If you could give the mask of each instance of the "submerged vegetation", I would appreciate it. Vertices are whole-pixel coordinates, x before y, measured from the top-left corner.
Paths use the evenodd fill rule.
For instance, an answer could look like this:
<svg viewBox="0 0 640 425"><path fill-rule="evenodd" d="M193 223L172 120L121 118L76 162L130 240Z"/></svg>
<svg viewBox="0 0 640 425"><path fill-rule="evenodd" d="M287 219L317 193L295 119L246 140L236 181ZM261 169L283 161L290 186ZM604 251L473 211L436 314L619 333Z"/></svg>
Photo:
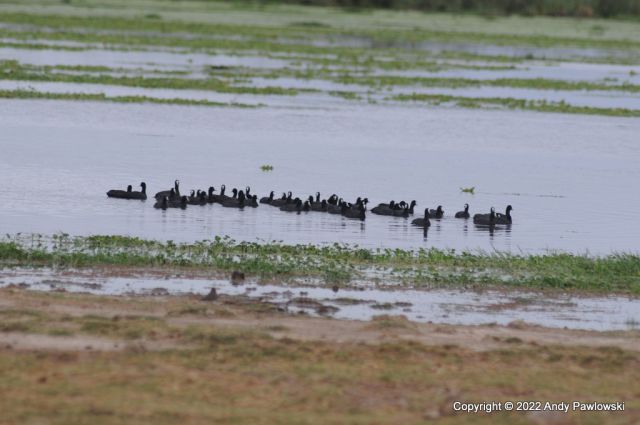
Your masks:
<svg viewBox="0 0 640 425"><path fill-rule="evenodd" d="M610 255L606 257L593 257L569 254L519 255L504 253L476 253L434 249L411 251L395 249L366 249L344 245L287 245L275 242L269 243L236 242L228 238L221 238L189 244L180 244L117 236L70 237L58 234L49 239L34 235L9 238L0 243L0 261L5 265L38 265L80 267L100 265L181 267L206 268L215 271L239 270L266 279L319 278L325 283L366 281L370 283L427 286L506 286L623 292L640 294L640 256L629 254Z"/></svg>

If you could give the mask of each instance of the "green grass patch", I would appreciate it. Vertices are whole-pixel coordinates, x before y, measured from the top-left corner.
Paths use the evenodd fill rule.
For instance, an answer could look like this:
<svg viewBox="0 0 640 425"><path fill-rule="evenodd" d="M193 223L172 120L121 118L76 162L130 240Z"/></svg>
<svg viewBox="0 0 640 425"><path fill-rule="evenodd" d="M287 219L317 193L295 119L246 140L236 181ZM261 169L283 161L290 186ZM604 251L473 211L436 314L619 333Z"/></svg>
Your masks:
<svg viewBox="0 0 640 425"><path fill-rule="evenodd" d="M100 93L93 94L85 93L59 93L41 92L33 90L26 90L19 89L15 90L0 90L0 99L38 99L61 100L86 101L111 102L122 103L147 103L177 105L193 106L226 107L253 108L260 106L231 102L233 103L227 103L202 100L194 100L178 98L157 98L145 96L110 96Z"/></svg>
<svg viewBox="0 0 640 425"><path fill-rule="evenodd" d="M235 242L228 237L188 244L180 244L117 236L70 237L66 235L56 235L49 239L39 237L6 239L0 242L0 261L6 264L87 267L98 265L184 267L209 269L226 272L236 270L266 278L276 277L280 279L313 277L328 284L371 276L374 269L380 281L401 284L436 286L509 286L591 291L640 293L640 257L632 254L617 254L601 257L568 254L518 255L505 253L479 254L434 249L422 250L377 249L373 250L338 244L328 245L287 245L279 243L259 243Z"/></svg>
<svg viewBox="0 0 640 425"><path fill-rule="evenodd" d="M563 101L559 102L555 102L543 100L532 100L509 98L476 98L459 96L413 93L415 94L399 95L393 96L388 99L404 102L423 102L435 105L446 103L465 108L474 108L503 107L509 109L517 109L544 112L611 116L618 117L640 117L640 110L621 108L602 108L572 105Z"/></svg>

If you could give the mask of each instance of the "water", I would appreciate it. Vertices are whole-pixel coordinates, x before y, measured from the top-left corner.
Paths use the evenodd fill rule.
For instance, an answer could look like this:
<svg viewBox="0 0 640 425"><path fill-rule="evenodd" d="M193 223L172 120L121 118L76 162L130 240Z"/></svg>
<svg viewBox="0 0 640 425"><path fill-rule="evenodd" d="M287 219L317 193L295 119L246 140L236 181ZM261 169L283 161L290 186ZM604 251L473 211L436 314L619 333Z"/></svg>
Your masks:
<svg viewBox="0 0 640 425"><path fill-rule="evenodd" d="M282 240L288 243L351 243L367 247L440 248L538 253L553 250L598 254L624 251L637 252L640 228L637 224L640 146L638 142L640 119L557 114L399 106L354 105L310 110L290 107L247 109L25 100L1 100L0 105L0 196L5 200L0 211L0 233L34 232L48 234L64 231L73 235L123 234L163 240L194 241L226 234L237 240ZM448 216L434 223L426 236L404 219L368 215L365 223L323 213L288 214L267 206L241 211L213 205L161 212L153 209L151 200L144 202L107 199L106 190L146 181L150 193L170 188L175 178L181 179L183 191L225 183L228 188L251 185L254 193L265 195L271 190L291 190L298 195L337 193L349 200L366 195L374 204L392 199L418 200L417 216L424 207L443 205ZM491 233L451 216L468 201L472 213L513 205L514 226ZM476 186L476 195L460 193L460 187ZM272 173L259 171L262 164L274 165Z"/></svg>
<svg viewBox="0 0 640 425"><path fill-rule="evenodd" d="M218 294L235 296L242 295L279 305L288 312L295 313L302 311L313 315L326 313L338 319L369 320L380 314L404 315L411 321L469 325L493 323L504 325L516 320L547 327L561 327L602 331L632 329L640 326L640 303L637 299L620 296L585 297L577 295L540 293L524 291L477 291L446 289L418 290L410 289L400 291L377 289L369 286L335 291L329 288L306 286L286 286L257 284L253 282L235 286L223 279L213 279L203 276L155 275L142 273L104 274L90 270L77 270L25 269L15 268L11 269L0 269L0 286L27 284L33 290L61 290L113 295L152 294L179 294L192 293L204 295L212 288L216 288Z"/></svg>

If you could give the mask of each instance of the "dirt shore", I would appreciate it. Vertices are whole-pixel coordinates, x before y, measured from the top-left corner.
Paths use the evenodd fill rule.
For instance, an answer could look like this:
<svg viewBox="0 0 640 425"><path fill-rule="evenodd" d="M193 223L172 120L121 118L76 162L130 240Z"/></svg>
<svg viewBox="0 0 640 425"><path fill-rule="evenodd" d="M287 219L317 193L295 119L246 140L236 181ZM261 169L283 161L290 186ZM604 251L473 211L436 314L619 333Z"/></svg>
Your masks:
<svg viewBox="0 0 640 425"><path fill-rule="evenodd" d="M0 393L1 424L28 423L227 423L484 423L563 424L596 423L631 424L640 421L640 331L600 332L551 329L515 322L507 326L461 326L413 323L400 316L379 316L370 322L308 317L279 311L279 306L242 297L220 296L209 302L195 296L102 296L56 292L36 292L16 287L0 289ZM473 414L454 411L453 402L516 401L520 400L625 402L625 411L604 413L504 412Z"/></svg>

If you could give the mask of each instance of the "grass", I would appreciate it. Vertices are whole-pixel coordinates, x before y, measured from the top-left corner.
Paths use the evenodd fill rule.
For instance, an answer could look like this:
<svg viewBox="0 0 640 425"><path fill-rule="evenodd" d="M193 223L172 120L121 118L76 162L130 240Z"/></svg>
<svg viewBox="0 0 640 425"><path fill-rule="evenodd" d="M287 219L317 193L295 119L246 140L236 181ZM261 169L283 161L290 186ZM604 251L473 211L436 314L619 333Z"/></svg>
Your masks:
<svg viewBox="0 0 640 425"><path fill-rule="evenodd" d="M0 244L0 261L6 265L73 267L88 267L101 265L171 267L182 267L226 272L237 270L266 279L275 278L282 280L312 277L329 284L361 278L375 269L374 277L366 278L375 282L403 285L468 287L518 287L640 294L640 257L632 254L619 254L602 257L566 254L520 255L501 253L484 254L433 249L412 251L385 249L372 250L338 244L322 246L310 245L286 245L279 243L258 243L236 242L228 238L221 238L189 244L162 242L119 236L70 237L64 234L46 238L37 236L5 238Z"/></svg>
<svg viewBox="0 0 640 425"><path fill-rule="evenodd" d="M555 102L544 100L531 100L511 98L489 97L469 97L444 95L412 93L392 96L388 99L404 102L422 102L434 105L439 105L445 103L451 104L459 107L470 108L502 107L504 108L556 113L563 113L593 115L611 116L616 117L640 117L640 110L636 109L616 108L603 108L571 105L563 101L559 102Z"/></svg>
<svg viewBox="0 0 640 425"><path fill-rule="evenodd" d="M475 190L475 186L472 187L464 188L461 187L460 190L463 194L464 193L474 194Z"/></svg>
<svg viewBox="0 0 640 425"><path fill-rule="evenodd" d="M296 95L299 90L276 87L266 87L262 88L246 86L240 87L232 85L229 82L213 78L205 79L199 79L168 77L118 76L103 74L73 74L53 72L47 72L51 69L24 66L14 61L1 61L0 67L1 78L22 81L55 82L78 84L99 84L146 88L185 89L211 91L227 93L262 95Z"/></svg>
<svg viewBox="0 0 640 425"><path fill-rule="evenodd" d="M618 348L531 342L514 331L502 340L491 341L487 349L477 350L444 343L426 344L412 339L425 330L401 317L381 316L369 323L352 322L347 329L359 335L376 335L375 341L353 342L341 337L339 341L297 336L278 323L330 328L337 325L331 320L305 325L306 319L280 316L216 304L206 304L213 318L217 309L232 308L237 316L225 325L198 314L187 322L166 312L203 306L193 299L177 298L161 301L142 298L110 297L0 290L2 323L14 323L37 316L39 322L29 329L13 328L11 338L48 336L54 349L16 350L9 344L0 344L0 381L2 421L8 423L91 424L194 424L217 423L254 424L415 424L435 422L445 424L530 424L530 416L520 412L497 412L488 416L456 413L451 409L453 401L585 400L624 401L626 410L619 414L570 412L565 418L575 424L605 423L612 424L637 423L638 417L637 381L640 377L640 354ZM122 347L113 351L100 351L97 341L110 347ZM75 348L64 344L68 340L79 341ZM5 305L23 306L16 310L6 310ZM276 339L271 332L284 333Z"/></svg>
<svg viewBox="0 0 640 425"><path fill-rule="evenodd" d="M28 90L18 89L16 90L0 90L0 99L38 99L61 100L88 101L110 102L121 103L146 103L197 106L222 107L254 108L260 106L233 102L229 103L209 101L207 100L194 100L179 98L159 98L144 96L107 96L101 93L92 94L88 93L60 93L42 92L34 90Z"/></svg>
<svg viewBox="0 0 640 425"><path fill-rule="evenodd" d="M331 78L335 81L345 84L357 84L374 87L412 86L458 88L481 87L503 87L545 90L580 91L616 91L634 93L640 92L640 85L627 83L617 84L611 84L582 81L555 80L540 78L527 79L513 78L485 79L481 80L465 78L436 78L414 77L382 76L357 76L345 74Z"/></svg>
<svg viewBox="0 0 640 425"><path fill-rule="evenodd" d="M470 41L498 45L523 45L540 47L569 46L582 48L631 49L640 47L640 41L636 38L604 38L590 32L587 36L578 37L569 35L545 34L536 33L532 26L530 33L524 34L514 32L498 33L483 30L477 31L471 27L462 31L444 27L432 30L433 26L419 25L409 27L398 25L386 28L376 27L369 22L351 14L348 21L352 25L269 25L268 21L261 25L248 25L240 23L217 22L213 23L178 20L141 19L132 17L117 16L89 16L0 12L0 22L14 24L53 28L60 34L71 35L79 29L147 32L148 34L161 33L166 35L180 33L190 33L208 36L200 41L207 43L228 43L235 40L211 39L211 35L230 37L240 35L256 40L276 40L280 38L291 38L302 44L312 39L327 36L336 36L365 37L380 42L391 42L414 43L422 41L457 42ZM154 37L157 44L162 44L165 37ZM108 39L112 34L99 35ZM240 46L244 41L239 41L235 46ZM360 26L357 21L363 21Z"/></svg>

